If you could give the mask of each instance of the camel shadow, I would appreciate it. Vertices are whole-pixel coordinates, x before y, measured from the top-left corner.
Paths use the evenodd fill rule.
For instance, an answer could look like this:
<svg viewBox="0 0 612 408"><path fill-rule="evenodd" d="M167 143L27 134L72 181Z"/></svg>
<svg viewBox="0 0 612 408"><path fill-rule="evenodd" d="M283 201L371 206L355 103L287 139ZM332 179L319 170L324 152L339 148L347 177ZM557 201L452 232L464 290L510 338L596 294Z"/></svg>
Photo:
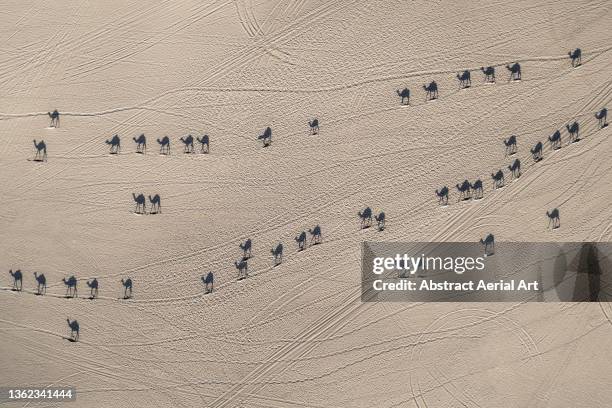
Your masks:
<svg viewBox="0 0 612 408"><path fill-rule="evenodd" d="M597 247L592 243L584 242L580 251L577 269L577 274L576 285L574 289L573 301L585 301L594 302L598 301L601 288L601 267Z"/></svg>

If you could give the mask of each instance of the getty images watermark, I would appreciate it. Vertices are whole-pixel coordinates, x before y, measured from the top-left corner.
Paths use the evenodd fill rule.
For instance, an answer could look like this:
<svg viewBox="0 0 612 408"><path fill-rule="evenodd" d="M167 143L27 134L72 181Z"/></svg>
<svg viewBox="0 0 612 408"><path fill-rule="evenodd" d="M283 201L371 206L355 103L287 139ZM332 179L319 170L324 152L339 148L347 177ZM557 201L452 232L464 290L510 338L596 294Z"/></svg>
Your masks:
<svg viewBox="0 0 612 408"><path fill-rule="evenodd" d="M535 302L558 301L607 301L612 293L612 245L608 243L497 243L494 251L486 250L478 243L391 243L367 242L362 244L362 301L453 302L508 302L527 301Z"/></svg>

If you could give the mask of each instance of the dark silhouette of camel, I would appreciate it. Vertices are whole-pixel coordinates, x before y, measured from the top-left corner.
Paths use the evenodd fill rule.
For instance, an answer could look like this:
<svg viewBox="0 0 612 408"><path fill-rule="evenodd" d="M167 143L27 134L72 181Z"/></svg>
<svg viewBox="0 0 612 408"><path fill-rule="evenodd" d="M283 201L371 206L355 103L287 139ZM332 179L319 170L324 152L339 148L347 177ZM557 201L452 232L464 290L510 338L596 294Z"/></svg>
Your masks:
<svg viewBox="0 0 612 408"><path fill-rule="evenodd" d="M68 278L68 280L62 277L62 282L65 284L67 289L65 297L78 297L77 290L77 280L74 275L73 275Z"/></svg>
<svg viewBox="0 0 612 408"><path fill-rule="evenodd" d="M377 226L379 231L383 231L385 228L386 216L384 212L382 210L379 214L374 216L374 217L377 222Z"/></svg>
<svg viewBox="0 0 612 408"><path fill-rule="evenodd" d="M495 68L492 66L486 67L488 68L481 67L481 71L484 73L485 77L485 82L489 82L494 83L495 81Z"/></svg>
<svg viewBox="0 0 612 408"><path fill-rule="evenodd" d="M396 90L397 94L401 99L401 104L404 104L409 105L410 103L410 90L407 88L402 89L404 90ZM407 102L405 104L404 101L406 98Z"/></svg>
<svg viewBox="0 0 612 408"><path fill-rule="evenodd" d="M432 81L429 85L423 85L423 88L426 92L426 100L433 100L437 98L438 96L438 87L436 82Z"/></svg>
<svg viewBox="0 0 612 408"><path fill-rule="evenodd" d="M9 270L9 274L13 277L13 285L12 290L16 291L20 291L22 290L23 282L23 278L21 270L16 270L14 273L11 268L11 270Z"/></svg>
<svg viewBox="0 0 612 408"><path fill-rule="evenodd" d="M512 65L506 65L506 67L510 72L510 76L508 80L508 81L513 80L521 80L521 68L520 64L517 62Z"/></svg>
<svg viewBox="0 0 612 408"><path fill-rule="evenodd" d="M161 213L161 200L159 194L155 194L152 198L149 194L148 198L151 204L151 207L150 214L154 214Z"/></svg>
<svg viewBox="0 0 612 408"><path fill-rule="evenodd" d="M276 247L271 249L271 252L274 257L275 265L279 265L282 261L283 253L283 247L282 243L279 243Z"/></svg>
<svg viewBox="0 0 612 408"><path fill-rule="evenodd" d="M310 239L311 245L313 245L320 244L322 240L321 227L318 225L313 228L314 229L309 229L308 231L311 235L311 241Z"/></svg>
<svg viewBox="0 0 612 408"><path fill-rule="evenodd" d="M133 137L134 142L138 143L137 144L137 153L145 153L146 151L146 138L144 134L142 134L137 138Z"/></svg>
<svg viewBox="0 0 612 408"><path fill-rule="evenodd" d="M142 193L137 196L133 193L133 198L136 204L135 213L138 214L142 214L146 212L146 208L145 197Z"/></svg>
<svg viewBox="0 0 612 408"><path fill-rule="evenodd" d="M116 134L110 139L112 140L106 140L105 143L109 145L110 145L110 154L115 154L119 153L120 149L120 140L119 136Z"/></svg>
<svg viewBox="0 0 612 408"><path fill-rule="evenodd" d="M501 169L496 172L497 173L492 173L491 176L494 182L494 189L496 188L503 187L504 183L504 175L502 170Z"/></svg>
<svg viewBox="0 0 612 408"><path fill-rule="evenodd" d="M556 208L551 211L546 211L546 215L547 215L549 221L548 223L548 227L550 227L552 221L552 229L555 229L560 227L560 216L558 208Z"/></svg>
<svg viewBox="0 0 612 408"><path fill-rule="evenodd" d="M489 233L484 239L480 239L480 243L484 245L485 256L493 255L495 251L495 242L493 234Z"/></svg>
<svg viewBox="0 0 612 408"><path fill-rule="evenodd" d="M552 134L554 135L549 136L548 139L551 145L554 150L559 149L561 146L561 134L559 130Z"/></svg>
<svg viewBox="0 0 612 408"><path fill-rule="evenodd" d="M184 153L192 153L194 152L193 139L192 135L187 135L185 138L181 137L180 139L184 144Z"/></svg>
<svg viewBox="0 0 612 408"><path fill-rule="evenodd" d="M48 112L48 116L49 116L51 120L50 127L54 127L59 128L60 126L60 115L57 109L52 112Z"/></svg>
<svg viewBox="0 0 612 408"><path fill-rule="evenodd" d="M576 120L570 125L566 125L566 128L570 135L570 142L568 143L572 143L576 142L580 140L579 133L579 124Z"/></svg>
<svg viewBox="0 0 612 408"><path fill-rule="evenodd" d="M530 151L532 154L533 158L535 162L542 160L543 156L543 146L542 142L538 142Z"/></svg>
<svg viewBox="0 0 612 408"><path fill-rule="evenodd" d="M606 127L607 125L607 121L606 123L607 117L607 108L603 107L599 112L595 114L595 118L598 119L598 124L600 129Z"/></svg>
<svg viewBox="0 0 612 408"><path fill-rule="evenodd" d="M475 199L479 199L483 197L483 183L481 179L479 179L474 182L474 184L470 184L471 189L473 193L472 197Z"/></svg>
<svg viewBox="0 0 612 408"><path fill-rule="evenodd" d="M370 207L367 207L363 212L359 211L358 213L358 217L360 217L361 221L361 227L362 229L371 226L372 220L372 211Z"/></svg>
<svg viewBox="0 0 612 408"><path fill-rule="evenodd" d="M239 246L243 251L243 257L247 259L251 257L252 255L252 242L250 238L243 243L239 244Z"/></svg>
<svg viewBox="0 0 612 408"><path fill-rule="evenodd" d="M305 249L306 239L307 239L306 232L304 231L302 231L299 235L295 237L295 240L298 244L298 251L301 251Z"/></svg>
<svg viewBox="0 0 612 408"><path fill-rule="evenodd" d="M511 165L507 166L510 171L511 171L513 178L517 178L520 177L521 173L521 164L519 159L517 157Z"/></svg>
<svg viewBox="0 0 612 408"><path fill-rule="evenodd" d="M87 286L90 288L90 297L91 299L95 299L98 295L98 286L99 288L98 282L96 278L95 278L90 282L91 281L86 281Z"/></svg>
<svg viewBox="0 0 612 408"><path fill-rule="evenodd" d="M209 148L210 150L209 143L209 136L207 135L203 135L202 138L198 138L196 135L196 140L200 143L201 147L201 153L209 153Z"/></svg>
<svg viewBox="0 0 612 408"><path fill-rule="evenodd" d="M205 294L212 293L214 288L214 276L212 272L208 272L207 276L202 276L201 278L205 286Z"/></svg>
<svg viewBox="0 0 612 408"><path fill-rule="evenodd" d="M312 135L318 134L319 128L319 122L317 118L316 118L311 121L308 121L308 122L310 129Z"/></svg>
<svg viewBox="0 0 612 408"><path fill-rule="evenodd" d="M505 151L506 155L511 155L516 153L517 151L517 139L515 135L511 135L508 139L504 139L503 142L506 148Z"/></svg>
<svg viewBox="0 0 612 408"><path fill-rule="evenodd" d="M270 145L272 141L272 131L270 127L267 127L262 134L258 136L258 139L263 141L263 146L266 147Z"/></svg>
<svg viewBox="0 0 612 408"><path fill-rule="evenodd" d="M581 65L581 48L577 48L573 51L568 52L568 55L571 60L572 66L572 67L576 67Z"/></svg>
<svg viewBox="0 0 612 408"><path fill-rule="evenodd" d="M133 284L131 278L128 277L125 281L122 277L121 281L120 281L124 289L124 299L128 299L132 297L133 291L132 292ZM128 292L129 290L129 294L128 296Z"/></svg>
<svg viewBox="0 0 612 408"><path fill-rule="evenodd" d="M234 263L236 268L237 268L239 276L238 277L239 280L248 277L248 264L247 259L243 258L239 261L235 261Z"/></svg>
<svg viewBox="0 0 612 408"><path fill-rule="evenodd" d="M46 161L47 157L47 153L46 146L45 142L41 140L41 141L37 143L35 139L33 139L33 143L36 149L36 153L35 156L34 161Z"/></svg>
<svg viewBox="0 0 612 408"><path fill-rule="evenodd" d="M67 323L71 331L70 338L68 339L76 343L79 339L79 336L80 328L79 324L76 320L70 321L68 317L67 319Z"/></svg>
<svg viewBox="0 0 612 408"><path fill-rule="evenodd" d="M34 275L37 282L37 295L42 295L40 294L46 293L46 286L47 288L46 282L46 278L44 274L39 275L35 272L34 271Z"/></svg>
<svg viewBox="0 0 612 408"><path fill-rule="evenodd" d="M170 140L168 136L164 136L161 140L157 138L157 141L160 146L160 154L170 154Z"/></svg>
<svg viewBox="0 0 612 408"><path fill-rule="evenodd" d="M465 181L461 183L463 184L456 184L457 189L460 194L458 201L465 200L471 198L471 186L468 180L463 180Z"/></svg>
<svg viewBox="0 0 612 408"><path fill-rule="evenodd" d="M439 202L444 204L444 205L448 204L448 198L449 190L447 186L443 186L439 192L436 188L435 192L439 199Z"/></svg>
<svg viewBox="0 0 612 408"><path fill-rule="evenodd" d="M471 86L471 75L469 70L464 70L461 74L457 74L457 78L459 82L461 88L467 88Z"/></svg>

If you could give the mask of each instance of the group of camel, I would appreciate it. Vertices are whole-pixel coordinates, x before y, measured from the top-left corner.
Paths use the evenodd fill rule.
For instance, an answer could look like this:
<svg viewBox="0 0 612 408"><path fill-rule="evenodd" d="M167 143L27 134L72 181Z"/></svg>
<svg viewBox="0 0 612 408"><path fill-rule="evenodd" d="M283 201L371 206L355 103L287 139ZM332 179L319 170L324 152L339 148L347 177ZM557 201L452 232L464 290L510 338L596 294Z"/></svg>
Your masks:
<svg viewBox="0 0 612 408"><path fill-rule="evenodd" d="M372 209L370 207L366 207L363 211L358 211L357 215L360 219L361 223L360 225L361 229L363 229L371 227L373 217L377 222L377 226L379 231L383 231L385 228L385 214L382 210L378 215L373 215Z"/></svg>
<svg viewBox="0 0 612 408"><path fill-rule="evenodd" d="M67 278L62 278L62 281L66 287L65 298L74 298L78 297L78 282L76 277L73 275ZM12 291L23 291L23 275L21 270L12 271L12 268L9 273L13 279ZM46 275L35 272L33 274L37 283L36 295L43 295L46 293L47 285ZM86 283L90 290L90 299L94 299L98 297L99 286L98 281L95 277L92 281L87 280ZM120 281L124 289L124 299L128 299L132 297L132 282L131 277Z"/></svg>
<svg viewBox="0 0 612 408"><path fill-rule="evenodd" d="M239 244L242 254L241 258L233 263L238 271L238 280L248 277L248 262L252 255L252 241L250 238ZM294 238L298 246L298 251L306 250L307 238L307 231L310 236L310 245L316 245L322 243L322 234L320 225L316 225L314 228L303 231ZM284 247L281 241L274 247L270 251L273 257L274 266L277 266L281 264L283 260Z"/></svg>
<svg viewBox="0 0 612 408"><path fill-rule="evenodd" d="M135 195L135 193L131 193L136 204L135 213L138 214L146 214L146 203L144 194ZM151 204L151 208L148 214L154 214L161 213L161 199L158 193L153 196L154 197L148 196L149 201Z"/></svg>
<svg viewBox="0 0 612 408"><path fill-rule="evenodd" d="M519 62L514 62L516 63L504 65L509 72L508 81L519 81L522 79L521 72L521 66ZM437 99L438 95L438 87L437 82L433 81L426 85L422 85L426 93L426 101ZM459 82L459 87L463 89L471 87L471 74L470 70L465 70L462 72L457 74L456 76ZM496 79L496 70L494 66L490 66L486 67L481 67L480 69L484 75L484 83L495 83ZM571 60L572 67L577 67L581 65L581 49L579 47L573 51L568 52L568 55ZM401 98L401 105L410 105L410 91L407 87L402 90L396 90L397 95Z"/></svg>
<svg viewBox="0 0 612 408"><path fill-rule="evenodd" d="M435 80L428 84L424 84L423 88L425 92L425 99L426 101L438 99L438 85ZM471 87L471 73L468 69L458 74L456 76L459 82L459 86L463 89ZM511 65L506 65L506 67L510 73L509 80L521 80L521 65L517 62ZM495 83L495 67L490 66L488 67L481 67L481 70L485 76L484 81L487 83ZM397 95L401 98L401 105L410 105L410 97L411 93L409 88L405 88L401 90L396 90Z"/></svg>
<svg viewBox="0 0 612 408"><path fill-rule="evenodd" d="M456 188L459 194L458 201L473 199L479 199L483 197L483 181L479 179L472 183L465 179L461 184L456 184ZM505 156L511 156L518 152L517 139L516 135L512 135L508 139L504 139L503 143L505 147ZM579 131L580 127L578 121L574 122L565 126L569 135L569 140L568 144L574 143L580 140ZM560 227L559 209L557 208L546 212L549 221L548 226L555 229ZM552 135L548 136L548 140L553 150L561 149L562 143L561 131L557 130ZM491 174L493 185L493 189L503 187L505 179L503 170L501 169ZM534 162L538 162L543 159L543 142L538 142L530 151ZM449 187L443 186L440 190L436 189L435 193L440 203L444 205L448 205L449 195ZM599 130L607 126L607 108L604 107L594 115L598 122ZM507 168L511 173L513 178L519 178L521 175L521 162L517 157Z"/></svg>
<svg viewBox="0 0 612 408"><path fill-rule="evenodd" d="M109 140L104 141L110 146L110 154L118 154L121 149L121 142L120 137L116 134ZM183 153L195 153L194 143L194 139L192 135L188 135L185 137L180 137L179 139L183 144L184 146ZM133 140L136 144L136 153L145 154L147 147L146 135L142 134L137 137L139 138L133 137ZM201 138L196 136L195 140L200 144L200 152L205 154L210 152L209 136L204 134ZM165 155L170 154L170 140L168 136L165 136L161 139L156 139L160 147L160 153Z"/></svg>

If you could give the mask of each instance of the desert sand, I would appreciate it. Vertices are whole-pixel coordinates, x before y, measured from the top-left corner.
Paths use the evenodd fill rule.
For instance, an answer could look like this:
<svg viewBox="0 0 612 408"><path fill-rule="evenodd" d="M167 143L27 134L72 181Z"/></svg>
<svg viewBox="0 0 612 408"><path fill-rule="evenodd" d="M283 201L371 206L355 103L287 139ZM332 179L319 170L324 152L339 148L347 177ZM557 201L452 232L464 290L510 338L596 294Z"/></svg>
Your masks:
<svg viewBox="0 0 612 408"><path fill-rule="evenodd" d="M593 113L612 104L612 16L608 1L288 1L107 1L73 2L61 0L52 3L8 1L0 12L0 176L0 386L69 385L77 387L77 407L604 407L612 400L612 307L610 303L361 303L360 295L360 244L364 241L475 241L493 232L497 241L610 241L612 237L612 125L600 130ZM161 196L162 214L135 215L132 193ZM360 229L357 212L368 206L387 215L386 230ZM456 183L481 178L485 184L483 199L457 202ZM234 263L243 254L238 245L249 237L254 244L248 279L238 280ZM210 136L210 154L184 154L179 136ZM320 224L324 242L298 253L295 235ZM66 299L62 278L77 277L79 298ZM35 163L32 139L47 143L47 161ZM69 343L66 318L79 320L80 341ZM561 228L549 229L545 212L557 207L561 213ZM23 271L23 292L12 291L9 269ZM506 173L505 188L493 190L490 174L502 168ZM33 272L46 274L47 295L37 296ZM447 184L451 190L448 207L440 205L433 191ZM516 134L519 152L506 157L502 140ZM566 125L579 121L581 141L570 145ZM439 99L426 102L423 84L438 82ZM201 275L215 272L215 292L205 295ZM516 157L522 161L522 177L513 180L506 168ZM521 63L522 81L510 81L506 64ZM284 262L275 268L270 249L283 242ZM528 149L544 141L544 159L535 164ZM460 90L456 75L470 69L472 87ZM273 143L265 149L257 137L269 125L273 131ZM553 151L546 138L560 129L563 148ZM133 279L133 298L124 300L120 279ZM496 66L496 84L485 84L482 67ZM90 301L86 280L99 280L99 298ZM121 152L112 156L105 141L119 134ZM156 138L171 139L171 155L160 155ZM146 134L147 154L137 154L133 138ZM573 68L567 52L582 49L582 65ZM403 106L395 90L411 89L410 106ZM51 128L47 111L60 111L60 128ZM320 133L311 136L308 120L319 119ZM58 406L48 402L17 406Z"/></svg>

